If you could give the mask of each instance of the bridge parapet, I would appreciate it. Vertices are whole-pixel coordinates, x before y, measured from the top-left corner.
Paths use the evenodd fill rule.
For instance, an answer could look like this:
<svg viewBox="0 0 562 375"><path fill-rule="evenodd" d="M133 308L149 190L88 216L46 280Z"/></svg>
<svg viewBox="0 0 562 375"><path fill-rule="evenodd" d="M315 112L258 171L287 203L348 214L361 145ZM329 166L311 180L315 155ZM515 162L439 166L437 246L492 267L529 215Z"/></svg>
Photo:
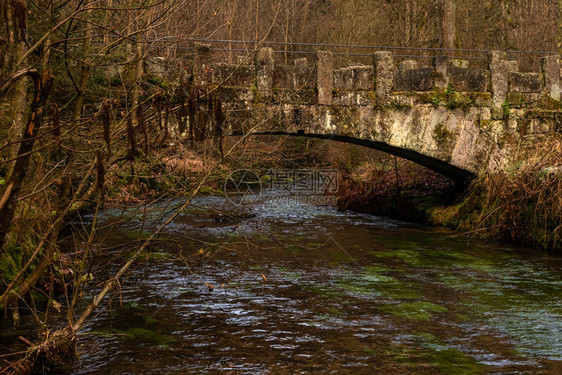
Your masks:
<svg viewBox="0 0 562 375"><path fill-rule="evenodd" d="M410 60L396 64L393 55L389 52L383 51L373 53L373 65L356 65L335 69L331 52L319 51L309 65L306 58L297 60L291 65L274 64L273 51L268 47L257 51L253 64L247 59L241 64L213 63L209 65L209 56L212 52L212 47L196 43L193 49L193 71L194 83L232 87L253 88L254 100L258 102L279 101L284 95L273 95L284 90L314 90L316 94L315 102L310 104L331 105L339 91L358 91L371 92L371 104L388 104L393 93L404 92L423 92L452 90L464 93L472 92L489 93L493 98L494 118L502 118L506 100L510 105L530 107L540 105L540 100L546 97L555 101L560 101L560 61L558 56L551 55L542 59L541 67L535 72L519 72L517 61L506 59L505 53L491 52L488 59L488 69L471 68L467 60L457 60L442 56L433 57L432 66L418 67L416 61ZM344 100L340 105L358 105L358 103Z"/></svg>

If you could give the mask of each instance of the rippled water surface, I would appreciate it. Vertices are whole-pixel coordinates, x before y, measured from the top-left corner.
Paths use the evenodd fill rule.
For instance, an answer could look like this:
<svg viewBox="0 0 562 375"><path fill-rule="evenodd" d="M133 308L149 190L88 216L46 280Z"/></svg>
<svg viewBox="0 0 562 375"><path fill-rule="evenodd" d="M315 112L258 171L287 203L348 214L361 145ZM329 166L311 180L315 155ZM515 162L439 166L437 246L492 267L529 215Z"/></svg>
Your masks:
<svg viewBox="0 0 562 375"><path fill-rule="evenodd" d="M562 259L558 256L503 245L456 238L446 230L421 227L381 218L292 202L260 203L246 209L253 217L237 220L202 208L223 208L224 198L204 197L169 227L167 236L147 254L125 281L109 307L95 317L78 338L81 360L74 371L78 374L129 374L220 373L253 374L340 373L469 374L562 374ZM125 258L122 244L143 236L142 231L151 223L138 221L105 232L104 244L116 246L98 255L102 260L92 269L97 281L114 271L118 265L103 266L117 254ZM107 211L103 223L117 221L117 212ZM158 212L146 216L149 222L166 210L163 205Z"/></svg>

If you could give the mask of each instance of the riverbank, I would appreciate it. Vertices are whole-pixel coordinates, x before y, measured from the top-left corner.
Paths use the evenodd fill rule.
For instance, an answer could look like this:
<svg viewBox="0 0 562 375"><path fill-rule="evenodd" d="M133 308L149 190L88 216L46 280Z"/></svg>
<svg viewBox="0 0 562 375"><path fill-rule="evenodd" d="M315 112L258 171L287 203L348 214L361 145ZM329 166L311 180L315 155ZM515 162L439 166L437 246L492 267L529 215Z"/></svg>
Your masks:
<svg viewBox="0 0 562 375"><path fill-rule="evenodd" d="M339 208L396 218L436 226L448 227L466 235L484 239L489 239L551 251L559 252L562 248L562 149L560 135L554 134L544 138L540 148L529 149L522 145L519 154L504 170L478 176L465 192L459 192L450 181L418 166L410 165L404 161L394 164L379 165L365 177L361 170L352 172L344 181L338 195Z"/></svg>

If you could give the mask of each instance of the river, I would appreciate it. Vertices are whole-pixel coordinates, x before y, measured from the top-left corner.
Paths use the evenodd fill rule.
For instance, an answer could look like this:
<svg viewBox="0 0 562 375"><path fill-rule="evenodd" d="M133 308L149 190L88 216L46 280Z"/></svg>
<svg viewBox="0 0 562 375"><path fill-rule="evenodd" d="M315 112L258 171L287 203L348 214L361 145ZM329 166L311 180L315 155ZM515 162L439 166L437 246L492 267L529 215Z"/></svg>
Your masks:
<svg viewBox="0 0 562 375"><path fill-rule="evenodd" d="M237 221L206 209L225 207L225 197L197 197L192 207L170 225L166 236L147 253L123 283L108 307L98 313L79 335L79 360L72 371L76 374L317 374L379 374L562 374L562 256L463 237L444 229L432 228L295 201L264 199L246 208L249 217ZM101 229L96 259L91 271L94 285L116 270L117 264L154 223L174 202L165 202L143 219ZM108 210L102 215L102 227L118 222L123 212Z"/></svg>

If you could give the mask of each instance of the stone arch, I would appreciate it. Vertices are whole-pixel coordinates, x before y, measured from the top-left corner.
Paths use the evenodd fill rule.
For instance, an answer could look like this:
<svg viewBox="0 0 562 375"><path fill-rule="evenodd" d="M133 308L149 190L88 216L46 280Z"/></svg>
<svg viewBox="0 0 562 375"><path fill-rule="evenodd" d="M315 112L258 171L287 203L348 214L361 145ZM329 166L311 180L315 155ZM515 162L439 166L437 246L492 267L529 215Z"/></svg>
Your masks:
<svg viewBox="0 0 562 375"><path fill-rule="evenodd" d="M285 135L299 137L304 137L337 141L342 142L359 145L377 150L406 159L437 172L453 180L459 188L465 188L476 175L473 173L436 158L425 155L415 151L394 146L382 142L362 139L340 135L317 134L311 133L298 132L294 133L278 131L276 132L262 132L252 133L252 135Z"/></svg>

